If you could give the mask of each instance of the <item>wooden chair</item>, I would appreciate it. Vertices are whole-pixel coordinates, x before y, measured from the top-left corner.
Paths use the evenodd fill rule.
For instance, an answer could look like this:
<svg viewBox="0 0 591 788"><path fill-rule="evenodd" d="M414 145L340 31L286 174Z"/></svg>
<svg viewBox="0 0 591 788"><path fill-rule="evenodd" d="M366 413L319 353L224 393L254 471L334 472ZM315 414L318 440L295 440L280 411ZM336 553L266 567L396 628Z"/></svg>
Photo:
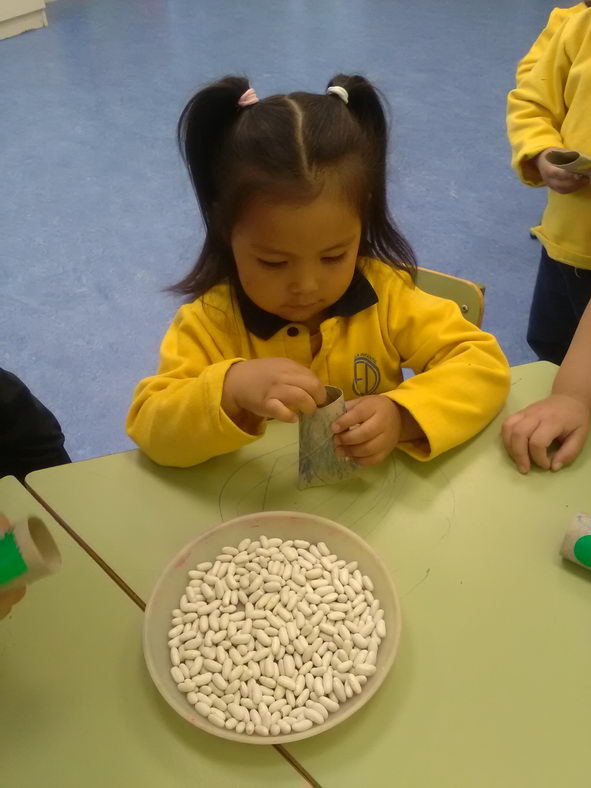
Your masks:
<svg viewBox="0 0 591 788"><path fill-rule="evenodd" d="M447 274L419 267L417 270L416 285L421 289L428 293L451 300L457 303L464 317L477 326L481 325L484 309L484 296L485 286Z"/></svg>

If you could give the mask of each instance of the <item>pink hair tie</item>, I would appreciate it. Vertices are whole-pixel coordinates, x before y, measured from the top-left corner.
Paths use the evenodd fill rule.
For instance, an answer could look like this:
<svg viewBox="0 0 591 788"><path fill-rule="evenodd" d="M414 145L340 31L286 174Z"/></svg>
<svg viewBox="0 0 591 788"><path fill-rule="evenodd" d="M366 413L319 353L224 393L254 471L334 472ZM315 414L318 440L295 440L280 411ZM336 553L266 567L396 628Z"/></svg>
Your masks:
<svg viewBox="0 0 591 788"><path fill-rule="evenodd" d="M238 102L239 107L246 107L257 103L259 100L254 89L250 88L244 92Z"/></svg>

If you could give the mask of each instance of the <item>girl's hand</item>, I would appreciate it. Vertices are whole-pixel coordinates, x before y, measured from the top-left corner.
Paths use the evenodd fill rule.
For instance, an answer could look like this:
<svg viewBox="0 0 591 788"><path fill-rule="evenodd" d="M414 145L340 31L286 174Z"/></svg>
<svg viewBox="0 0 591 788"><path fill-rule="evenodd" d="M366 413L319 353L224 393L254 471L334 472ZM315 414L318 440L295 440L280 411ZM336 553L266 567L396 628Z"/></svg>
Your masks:
<svg viewBox="0 0 591 788"><path fill-rule="evenodd" d="M4 618L10 613L12 606L22 599L25 594L25 587L20 588L5 592L0 592L0 619Z"/></svg>
<svg viewBox="0 0 591 788"><path fill-rule="evenodd" d="M555 148L548 148L532 160L537 167L541 178L548 187L561 194L568 194L576 191L582 187L589 184L589 178L585 175L573 173L551 164L546 158L546 154L551 151L560 150Z"/></svg>
<svg viewBox="0 0 591 788"><path fill-rule="evenodd" d="M590 417L589 408L582 402L574 397L561 394L554 394L543 400L533 404L506 419L502 427L502 435L505 446L521 473L527 473L530 469L532 459L539 467L556 471L573 461L581 451L588 433ZM549 456L548 449L555 439L562 445L553 456Z"/></svg>
<svg viewBox="0 0 591 788"><path fill-rule="evenodd" d="M240 426L248 431L264 418L273 418L286 422L297 422L299 412L310 416L326 399L325 385L307 368L291 360L283 358L268 358L239 362L231 366L225 377L222 398L222 407L231 419Z"/></svg>
<svg viewBox="0 0 591 788"><path fill-rule="evenodd" d="M348 457L354 460L358 465L367 466L378 464L386 458L401 440L410 440L415 438L424 437L424 433L409 413L387 397L382 395L371 395L346 402L347 412L332 424L332 429L335 434L336 454L342 457Z"/></svg>

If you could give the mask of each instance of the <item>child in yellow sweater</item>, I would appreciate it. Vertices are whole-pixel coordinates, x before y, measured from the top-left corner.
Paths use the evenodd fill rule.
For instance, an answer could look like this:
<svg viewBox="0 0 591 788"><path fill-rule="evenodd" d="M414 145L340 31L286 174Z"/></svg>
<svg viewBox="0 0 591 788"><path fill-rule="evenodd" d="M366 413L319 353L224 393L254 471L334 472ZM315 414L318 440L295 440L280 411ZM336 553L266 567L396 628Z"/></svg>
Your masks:
<svg viewBox="0 0 591 788"><path fill-rule="evenodd" d="M508 96L507 125L513 152L512 164L525 184L532 186L548 186L548 202L541 224L532 230L543 246L531 309L527 341L540 358L561 364L591 294L591 185L589 177L564 171L549 162L545 156L552 150L568 149L591 155L591 15L590 3L580 3L571 9L554 9L548 26L517 69L517 86Z"/></svg>
<svg viewBox="0 0 591 788"><path fill-rule="evenodd" d="M380 99L371 84L362 77L337 75L323 94L295 93L259 99L243 77L228 77L199 91L184 109L179 126L179 139L206 226L203 250L192 272L176 288L193 300L179 310L162 343L159 373L139 382L126 423L129 434L156 463L188 467L261 438L268 417L291 423L325 403L325 383L344 389L348 411L332 425L337 453L365 466L381 462L396 446L419 459L429 459L473 436L496 415L508 391L508 365L495 339L466 321L453 302L431 296L413 287L414 253L391 220L386 201L386 122ZM403 382L401 367L410 367L418 374Z"/></svg>

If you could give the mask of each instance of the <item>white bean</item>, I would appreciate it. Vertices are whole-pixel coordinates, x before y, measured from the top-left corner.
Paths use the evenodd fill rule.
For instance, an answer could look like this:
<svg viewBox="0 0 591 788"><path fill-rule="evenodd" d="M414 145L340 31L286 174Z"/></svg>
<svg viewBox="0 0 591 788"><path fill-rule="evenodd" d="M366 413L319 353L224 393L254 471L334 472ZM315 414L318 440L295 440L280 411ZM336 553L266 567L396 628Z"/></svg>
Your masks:
<svg viewBox="0 0 591 788"><path fill-rule="evenodd" d="M347 698L344 685L339 677L335 676L333 680L333 690L336 696L340 702L346 702Z"/></svg>
<svg viewBox="0 0 591 788"><path fill-rule="evenodd" d="M175 683L179 684L185 680L184 674L177 665L173 665L171 669L171 674L173 679Z"/></svg>
<svg viewBox="0 0 591 788"><path fill-rule="evenodd" d="M276 683L283 687L287 690L291 690L293 692L295 689L295 683L292 677L285 676L279 676Z"/></svg>
<svg viewBox="0 0 591 788"><path fill-rule="evenodd" d="M192 679L193 682L196 687L201 687L210 683L212 678L212 673L208 672L207 673L203 673L196 676Z"/></svg>
<svg viewBox="0 0 591 788"><path fill-rule="evenodd" d="M212 694L211 699L211 706L216 709L223 712L227 711L227 703L217 696Z"/></svg>
<svg viewBox="0 0 591 788"><path fill-rule="evenodd" d="M339 707L339 703L326 696L320 696L318 701L327 711L333 713L337 711Z"/></svg>
<svg viewBox="0 0 591 788"><path fill-rule="evenodd" d="M321 725L324 721L324 717L319 712L312 708L308 707L304 709L304 714L305 718L314 722Z"/></svg>
<svg viewBox="0 0 591 788"><path fill-rule="evenodd" d="M374 674L376 670L376 665L366 663L362 663L354 666L353 670L356 675L370 676Z"/></svg>
<svg viewBox="0 0 591 788"><path fill-rule="evenodd" d="M329 715L328 710L321 704L313 700L309 700L306 704L306 708L311 708L315 710L320 713L323 719L327 719Z"/></svg>
<svg viewBox="0 0 591 788"><path fill-rule="evenodd" d="M302 732L309 729L313 726L313 722L309 719L302 719L294 722L291 726L291 730L295 732Z"/></svg>
<svg viewBox="0 0 591 788"><path fill-rule="evenodd" d="M212 711L207 718L210 722L218 727L225 727L225 716L219 716Z"/></svg>

